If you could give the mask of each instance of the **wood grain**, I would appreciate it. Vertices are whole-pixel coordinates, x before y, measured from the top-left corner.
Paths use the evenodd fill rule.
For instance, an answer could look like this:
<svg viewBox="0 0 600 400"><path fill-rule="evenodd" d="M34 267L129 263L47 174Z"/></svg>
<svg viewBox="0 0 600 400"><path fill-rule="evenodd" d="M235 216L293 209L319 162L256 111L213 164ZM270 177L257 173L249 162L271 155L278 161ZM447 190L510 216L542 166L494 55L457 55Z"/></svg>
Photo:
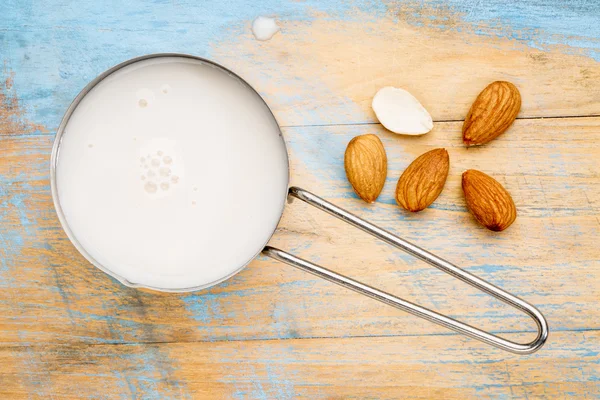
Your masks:
<svg viewBox="0 0 600 400"><path fill-rule="evenodd" d="M4 398L26 399L31 394L42 398L69 399L83 389L97 399L127 398L252 399L387 399L410 398L420 399L553 398L575 394L592 399L600 396L600 386L593 379L600 359L596 344L600 339L599 332L558 332L544 350L532 356L522 357L507 354L470 340L443 335L421 336L417 347L409 337L295 340L114 345L83 345L0 348L0 359L5 379L0 387L0 395Z"/></svg>
<svg viewBox="0 0 600 400"><path fill-rule="evenodd" d="M436 120L463 120L476 96L493 80L512 81L521 92L523 105L520 117L543 117L599 115L600 95L596 84L600 79L599 63L585 51L600 48L600 32L595 24L590 24L585 33L588 37L579 48L568 46L570 35L552 35L541 44L535 42L535 26L524 40L515 40L516 32L500 33L461 19L462 13L436 6L427 7L420 2L389 2L355 1L353 11L343 12L346 5L339 1L305 4L261 2L265 13L281 10L281 32L268 42L256 41L250 31L251 21L260 11L251 9L241 0L204 6L193 2L153 5L133 0L118 11L100 7L87 0L74 7L57 6L62 11L48 12L53 7L32 3L18 3L0 15L14 15L0 22L4 47L12 50L4 65L7 74L14 74L12 88L23 102L27 118L54 132L65 110L79 91L99 73L129 58L153 52L183 52L207 57L222 63L249 81L266 99L283 125L344 124L374 122L375 117L370 107L372 97L380 87L391 85L405 88L418 98ZM563 18L543 15L565 7L557 4L530 16L532 21L541 19L568 32L579 30L577 22L587 16L580 13ZM464 0L457 2L467 10L478 7L477 1ZM331 14L319 14L318 7L328 7ZM137 16L132 21L123 16L127 14ZM592 10L590 17L598 14L598 10ZM438 19L446 22L432 26ZM509 8L497 5L498 10Z"/></svg>
<svg viewBox="0 0 600 400"><path fill-rule="evenodd" d="M522 107L518 117L541 117L598 115L599 94L592 82L600 77L598 62L584 56L562 54L558 52L541 52L511 40L451 31L419 28L392 18L383 18L371 22L366 14L358 21L317 20L309 24L284 22L282 34L277 36L265 47L242 27L230 34L234 38L214 44L214 58L226 65L233 65L239 73L262 92L269 103L273 105L279 119L284 125L376 122L370 103L378 89L385 86L401 87L411 92L430 113L435 121L463 120L476 97L488 84L496 80L512 81L522 94Z"/></svg>
<svg viewBox="0 0 600 400"><path fill-rule="evenodd" d="M87 0L72 4L60 0L0 2L0 239L0 397L22 399L170 398L285 399L308 398L599 398L600 170L600 8L588 2L527 2L509 8L500 0L481 2L471 0L380 2L369 1L287 2L268 0L250 6L245 0L222 2L125 2L118 5ZM163 294L126 288L87 263L69 243L54 214L49 184L49 157L54 132L74 95L101 71L136 55L163 51L191 53L219 61L247 78L267 100L285 131L293 182L431 251L537 305L549 320L551 335L547 346L533 356L521 357L507 354L260 256L236 277L208 291L185 294ZM288 205L271 244L423 305L513 339L533 338L535 326L524 316L428 266L298 201ZM462 121L478 93L493 80L513 81L522 94L523 109L513 127L494 141L478 148L464 148L461 137ZM443 146L450 154L450 171L445 189L429 209L415 215L396 206L393 190L402 171L420 154ZM485 231L466 210L460 186L461 172L472 167L495 177L512 195L519 214L514 224L502 234ZM357 198L344 175L343 153L352 137L368 133L379 135L388 155L388 177L379 201L369 206ZM387 85L403 87L415 95L437 120L433 131L421 137L399 137L378 126L369 105L375 90ZM269 42L254 41L249 29L253 17L276 14L282 30Z"/></svg>

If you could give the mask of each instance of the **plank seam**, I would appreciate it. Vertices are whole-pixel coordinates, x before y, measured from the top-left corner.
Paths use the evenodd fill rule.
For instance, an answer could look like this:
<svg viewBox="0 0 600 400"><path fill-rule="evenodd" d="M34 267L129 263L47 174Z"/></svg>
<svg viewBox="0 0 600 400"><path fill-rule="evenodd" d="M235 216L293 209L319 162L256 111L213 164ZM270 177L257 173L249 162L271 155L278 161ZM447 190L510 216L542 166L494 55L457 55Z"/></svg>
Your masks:
<svg viewBox="0 0 600 400"><path fill-rule="evenodd" d="M280 125L281 128L303 128L320 127L365 126L377 125L381 126L381 124L377 122L357 122L353 123L322 124L292 125ZM548 117L544 116L518 117L515 119L520 120L541 120L564 119L575 119L596 118L600 117L600 114L593 114L589 115L575 115L553 116ZM0 138L7 137L11 138L34 137L50 137L55 136L55 129L53 129L46 133L32 133L30 134L6 132L0 134ZM464 122L464 119L446 119L442 120L434 120L434 123L447 123Z"/></svg>
<svg viewBox="0 0 600 400"><path fill-rule="evenodd" d="M272 338L253 338L206 340L188 341L158 341L136 342L113 342L97 343L75 342L70 343L52 342L21 343L13 344L0 344L0 349L5 349L27 347L68 346L74 347L111 346L125 346L173 344L215 343L239 342L282 341L297 340L362 339L394 338L415 337L438 337L457 336L462 337L462 335L452 332L445 333L414 334L378 335L364 335L342 336L316 336L294 337ZM556 329L551 331L550 336L554 333L570 333L600 332L600 327L598 328ZM527 333L535 334L537 331L529 330L513 330L509 331L489 331L497 335Z"/></svg>

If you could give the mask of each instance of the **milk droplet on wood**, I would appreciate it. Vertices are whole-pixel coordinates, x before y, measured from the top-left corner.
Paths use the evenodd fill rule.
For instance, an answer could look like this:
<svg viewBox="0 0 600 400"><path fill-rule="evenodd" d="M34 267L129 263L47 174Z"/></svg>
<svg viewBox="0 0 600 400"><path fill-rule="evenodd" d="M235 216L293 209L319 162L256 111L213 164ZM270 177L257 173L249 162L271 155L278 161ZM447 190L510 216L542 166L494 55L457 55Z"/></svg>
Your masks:
<svg viewBox="0 0 600 400"><path fill-rule="evenodd" d="M280 29L275 20L276 19L265 17L260 16L254 20L252 26L252 31L256 39L260 41L266 41L272 38Z"/></svg>

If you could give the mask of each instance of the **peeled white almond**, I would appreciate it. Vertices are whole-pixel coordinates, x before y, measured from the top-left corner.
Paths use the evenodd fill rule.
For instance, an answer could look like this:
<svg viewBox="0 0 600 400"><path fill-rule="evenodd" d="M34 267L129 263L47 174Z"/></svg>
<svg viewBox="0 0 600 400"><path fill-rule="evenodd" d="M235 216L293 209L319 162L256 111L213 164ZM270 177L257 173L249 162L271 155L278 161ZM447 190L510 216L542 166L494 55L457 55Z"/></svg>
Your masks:
<svg viewBox="0 0 600 400"><path fill-rule="evenodd" d="M378 119L385 128L395 133L410 135L421 135L430 131L433 127L432 117L416 98L406 90L392 87L384 87L377 92L372 101L372 107Z"/></svg>

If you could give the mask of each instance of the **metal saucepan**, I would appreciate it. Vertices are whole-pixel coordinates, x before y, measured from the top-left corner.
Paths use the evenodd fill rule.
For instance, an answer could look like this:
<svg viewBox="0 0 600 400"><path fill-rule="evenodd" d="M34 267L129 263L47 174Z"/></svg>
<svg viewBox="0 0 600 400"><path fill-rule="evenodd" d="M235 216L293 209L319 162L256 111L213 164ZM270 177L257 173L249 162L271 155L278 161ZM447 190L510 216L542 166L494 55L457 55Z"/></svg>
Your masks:
<svg viewBox="0 0 600 400"><path fill-rule="evenodd" d="M427 251L342 209L306 190L296 187L289 187L288 193L282 194L301 200L354 226L388 243L492 296L525 313L535 321L538 329L537 337L529 343L517 343L495 335L377 289L295 256L282 250L264 245L256 249L256 255L261 253L349 289L448 328L465 335L507 351L519 354L528 354L539 350L546 341L549 331L545 318L534 306ZM137 62L160 57L180 57L209 64L237 78L256 95L257 101L265 102L260 96L248 83L231 71L209 60L185 54L166 53L147 55L126 61L104 72L87 85L78 95L68 109L59 127L54 144L51 161L51 180L53 201L60 221L67 235L82 255L98 268L129 286L139 287L114 273L95 260L77 240L68 225L61 207L56 182L56 170L61 142L70 117L81 101L97 84L116 71ZM203 289L226 280L244 268L247 264L237 266L235 273L229 273L208 285L184 289L179 291L189 291ZM283 136L279 135L282 142L282 151L286 151ZM159 287L151 287L151 289L170 291ZM284 200L280 212L283 213Z"/></svg>

